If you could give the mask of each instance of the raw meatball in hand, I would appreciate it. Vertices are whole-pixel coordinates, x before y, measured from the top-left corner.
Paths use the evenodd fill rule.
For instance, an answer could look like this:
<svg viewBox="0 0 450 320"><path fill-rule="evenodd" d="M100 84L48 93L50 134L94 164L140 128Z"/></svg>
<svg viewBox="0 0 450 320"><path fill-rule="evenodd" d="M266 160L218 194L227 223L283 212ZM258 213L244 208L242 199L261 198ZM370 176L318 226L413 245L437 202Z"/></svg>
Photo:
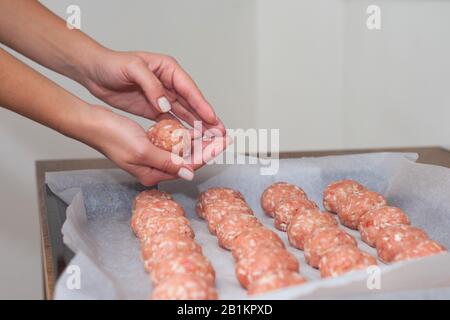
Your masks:
<svg viewBox="0 0 450 320"><path fill-rule="evenodd" d="M191 138L188 130L178 121L174 119L163 119L155 124L148 130L147 134L152 144L158 147L176 154L181 156L185 156L190 153L191 145Z"/></svg>

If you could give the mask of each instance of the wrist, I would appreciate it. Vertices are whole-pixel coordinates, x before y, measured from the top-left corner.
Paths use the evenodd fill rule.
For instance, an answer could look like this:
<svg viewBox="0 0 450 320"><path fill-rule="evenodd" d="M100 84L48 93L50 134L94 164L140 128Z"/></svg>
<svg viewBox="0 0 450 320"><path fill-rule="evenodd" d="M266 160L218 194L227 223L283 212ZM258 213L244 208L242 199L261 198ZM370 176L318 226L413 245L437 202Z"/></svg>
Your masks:
<svg viewBox="0 0 450 320"><path fill-rule="evenodd" d="M97 43L93 43L86 47L82 49L82 53L73 52L69 58L65 68L65 72L67 76L87 88L92 81L95 76L97 67L105 58L109 54L111 50L104 47Z"/></svg>
<svg viewBox="0 0 450 320"><path fill-rule="evenodd" d="M88 104L86 103L84 107L79 109L79 115L73 123L76 128L73 128L73 132L78 136L72 136L76 139L101 152L103 151L103 143L105 135L105 130L107 126L106 120L110 117L112 111L105 107L101 106Z"/></svg>

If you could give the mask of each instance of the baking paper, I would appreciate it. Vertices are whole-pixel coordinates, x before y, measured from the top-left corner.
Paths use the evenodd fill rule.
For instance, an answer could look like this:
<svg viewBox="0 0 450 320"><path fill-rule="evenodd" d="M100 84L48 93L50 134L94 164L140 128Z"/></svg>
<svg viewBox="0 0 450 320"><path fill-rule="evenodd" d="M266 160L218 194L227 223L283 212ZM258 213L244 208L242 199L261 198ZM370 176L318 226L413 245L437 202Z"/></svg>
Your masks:
<svg viewBox="0 0 450 320"><path fill-rule="evenodd" d="M387 199L389 204L403 209L409 216L413 225L423 228L435 240L450 247L450 169L415 163L417 156L413 154L391 153L372 153L368 154L280 160L279 171L275 176L260 175L261 165L250 163L247 157L243 165L209 165L198 171L194 180L190 182L180 180L161 183L158 188L172 193L175 199L183 206L196 234L196 239L216 270L219 295L223 299L244 299L248 297L237 281L234 272L235 264L230 252L220 248L215 237L209 234L205 221L196 216L194 206L199 193L211 187L230 187L241 191L259 219L266 226L278 233L287 245L288 250L299 259L301 272L309 281L305 284L276 291L252 298L274 299L393 298L450 298L450 255L443 254L423 259L389 265L380 264L380 281L373 282L376 272L370 275L364 270L327 280L320 279L319 272L306 264L302 252L288 245L286 234L275 229L272 220L264 215L259 204L260 195L267 186L276 181L287 181L301 186L311 199L321 205L322 193L327 184L338 179L347 178L355 179L370 189L382 193ZM144 270L140 258L139 243L132 233L129 226L132 198L143 189L129 174L117 169L50 172L46 176L46 182L52 191L68 204L67 219L63 226L64 241L76 254L57 282L55 293L55 299L145 299L150 296L152 288L148 275ZM359 233L341 226L356 238L361 249L373 255L375 250L360 241Z"/></svg>

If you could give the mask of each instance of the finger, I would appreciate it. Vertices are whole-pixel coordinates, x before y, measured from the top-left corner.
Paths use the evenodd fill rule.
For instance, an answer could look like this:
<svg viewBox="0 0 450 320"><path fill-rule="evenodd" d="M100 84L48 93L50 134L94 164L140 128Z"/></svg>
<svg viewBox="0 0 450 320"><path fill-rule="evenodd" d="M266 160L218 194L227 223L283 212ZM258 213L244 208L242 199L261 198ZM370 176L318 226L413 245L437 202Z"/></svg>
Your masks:
<svg viewBox="0 0 450 320"><path fill-rule="evenodd" d="M216 137L208 141L197 141L192 154L190 161L190 165L193 170L196 170L203 166L207 163L212 160L219 155L232 143L232 139L228 136L224 137Z"/></svg>
<svg viewBox="0 0 450 320"><path fill-rule="evenodd" d="M152 186L157 184L162 181L172 180L177 179L177 176L170 175L154 168L142 166L135 166L135 168L133 168L131 173L138 179L140 183L146 186Z"/></svg>
<svg viewBox="0 0 450 320"><path fill-rule="evenodd" d="M183 106L177 101L176 101L172 103L172 113L195 129L196 125L195 121L202 121L190 112ZM201 134L203 130L199 130L200 135Z"/></svg>
<svg viewBox="0 0 450 320"><path fill-rule="evenodd" d="M181 119L179 119L171 113L164 113L162 114L161 114L155 119L157 122L162 120L165 119L173 119L178 121ZM194 129L186 128L188 131L192 141L192 139L197 139L201 137L202 137L201 133L196 132Z"/></svg>
<svg viewBox="0 0 450 320"><path fill-rule="evenodd" d="M232 144L232 140L230 136L226 136L224 137L216 137L211 140L212 141L207 141L204 143L203 150L203 160L206 164L207 163L215 158L219 155L231 144Z"/></svg>
<svg viewBox="0 0 450 320"><path fill-rule="evenodd" d="M201 131L202 133L210 129L211 135L212 136L223 136L227 133L224 125L220 118L217 118L217 124L213 125L203 122L199 116L189 105L181 96L175 94L168 90L167 91L171 96L173 95L175 101L172 105L174 109L172 111L179 117L185 117L186 119L185 121L191 125L195 130L196 128L195 121L201 121ZM177 104L175 107L175 102Z"/></svg>
<svg viewBox="0 0 450 320"><path fill-rule="evenodd" d="M181 67L173 58L168 58L163 62L167 65L167 69L172 71L170 72L163 72L161 76L162 81L165 86L175 91L186 100L191 107L195 110L202 120L210 124L215 125L217 122L217 118L213 109L203 96L195 83L189 75Z"/></svg>
<svg viewBox="0 0 450 320"><path fill-rule="evenodd" d="M128 75L130 79L141 87L145 95L151 104L161 112L163 113L167 112L171 110L171 103L169 102L165 88L158 78L150 71L148 67L143 60L139 60L129 65L128 71Z"/></svg>
<svg viewBox="0 0 450 320"><path fill-rule="evenodd" d="M194 173L190 167L185 163L184 159L177 155L157 147L150 142L144 156L144 161L146 166L152 167L170 175L175 175L183 179L188 180L192 180L194 176Z"/></svg>

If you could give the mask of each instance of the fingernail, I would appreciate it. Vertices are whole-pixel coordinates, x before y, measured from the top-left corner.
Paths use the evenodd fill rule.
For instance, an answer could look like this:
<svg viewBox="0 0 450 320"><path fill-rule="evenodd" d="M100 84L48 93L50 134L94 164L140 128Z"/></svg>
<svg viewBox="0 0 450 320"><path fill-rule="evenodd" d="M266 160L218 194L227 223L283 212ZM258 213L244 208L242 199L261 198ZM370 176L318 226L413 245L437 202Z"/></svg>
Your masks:
<svg viewBox="0 0 450 320"><path fill-rule="evenodd" d="M157 102L159 107L162 112L167 112L171 110L171 105L167 98L163 97L160 97Z"/></svg>
<svg viewBox="0 0 450 320"><path fill-rule="evenodd" d="M194 173L186 168L180 168L178 172L178 176L181 178L185 180L191 181L193 179L194 175Z"/></svg>

